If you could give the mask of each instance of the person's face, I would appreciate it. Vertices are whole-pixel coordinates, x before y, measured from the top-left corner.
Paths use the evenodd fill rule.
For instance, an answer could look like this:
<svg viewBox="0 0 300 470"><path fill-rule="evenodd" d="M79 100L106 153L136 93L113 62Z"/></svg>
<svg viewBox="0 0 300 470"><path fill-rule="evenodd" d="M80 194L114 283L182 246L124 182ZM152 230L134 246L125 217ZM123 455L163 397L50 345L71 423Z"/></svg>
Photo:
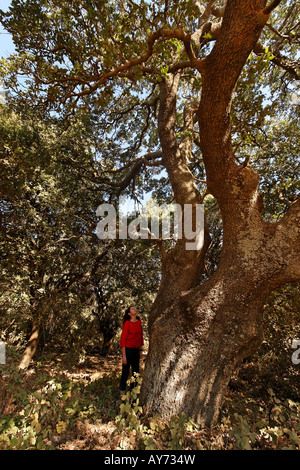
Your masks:
<svg viewBox="0 0 300 470"><path fill-rule="evenodd" d="M131 318L135 318L137 314L137 311L135 307L131 307L130 310L129 314Z"/></svg>

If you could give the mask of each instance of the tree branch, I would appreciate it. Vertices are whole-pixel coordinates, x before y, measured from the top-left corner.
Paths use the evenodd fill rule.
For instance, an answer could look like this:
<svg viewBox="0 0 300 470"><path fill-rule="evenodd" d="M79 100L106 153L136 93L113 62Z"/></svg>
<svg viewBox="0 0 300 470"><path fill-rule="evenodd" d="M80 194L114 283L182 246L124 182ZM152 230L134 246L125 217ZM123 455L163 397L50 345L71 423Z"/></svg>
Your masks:
<svg viewBox="0 0 300 470"><path fill-rule="evenodd" d="M158 121L158 127L163 161L168 173L176 202L180 204L191 203L201 203L201 196L195 184L193 175L189 171L186 153L182 152L176 136L176 100L179 82L180 78L180 74L174 75L169 74L167 78L163 79L160 85L160 101Z"/></svg>
<svg viewBox="0 0 300 470"><path fill-rule="evenodd" d="M97 224L96 223L92 223L89 228L87 232L81 233L77 235L73 235L69 237L65 238L63 238L59 239L52 243L50 244L54 245L58 244L58 243L70 241L72 239L79 239L83 237L83 236L90 235L93 231Z"/></svg>
<svg viewBox="0 0 300 470"><path fill-rule="evenodd" d="M246 220L247 211L257 210L257 192L258 176L250 167L242 168L236 164L232 144L230 110L233 94L237 81L251 51L257 42L267 18L261 18L259 4L263 6L263 1L259 2L255 11L251 0L240 2L230 0L227 4L221 28L221 33L212 50L205 60L205 69L202 73L202 92L198 116L199 120L200 142L206 173L208 191L217 198L223 216L224 226L231 225L237 221ZM238 213L243 214L240 219Z"/></svg>
<svg viewBox="0 0 300 470"><path fill-rule="evenodd" d="M155 42L160 39L178 39L184 43L190 60L190 65L191 65L201 71L203 62L202 60L197 59L193 53L190 45L191 41L191 35L186 33L182 30L177 28L173 29L160 28L160 29L150 35L147 39L147 49L145 53L139 57L128 61L108 72L102 73L97 81L93 84L88 85L88 88L84 88L81 92L74 93L70 93L66 96L65 100L75 96L79 97L89 95L98 89L102 85L106 83L110 79L132 69L133 67L144 64L153 54ZM53 83L59 83L61 79L64 82L69 81L76 81L77 77L65 77L67 78L53 80ZM86 83L88 82L78 78L78 81Z"/></svg>
<svg viewBox="0 0 300 470"><path fill-rule="evenodd" d="M224 15L225 10L226 6L226 0L223 5L224 6L222 6L218 8L216 8L212 7L212 11L211 11L214 16L218 18L222 18Z"/></svg>
<svg viewBox="0 0 300 470"><path fill-rule="evenodd" d="M160 150L156 152L151 152L143 156L136 161L128 173L123 180L119 183L113 183L113 185L119 187L118 195L122 192L139 173L140 172L143 165L147 165L148 162L157 159L162 156L162 151Z"/></svg>
<svg viewBox="0 0 300 470"><path fill-rule="evenodd" d="M276 54L272 50L268 51L274 56L270 61L271 62L285 70L297 80L300 80L300 75L297 71L297 67L299 67L299 62L295 61L291 61L290 59L283 57L278 53ZM253 52L258 55L264 54L266 48L259 42L253 47Z"/></svg>
<svg viewBox="0 0 300 470"><path fill-rule="evenodd" d="M266 15L270 15L271 12L280 4L282 0L273 0L263 11L264 14Z"/></svg>
<svg viewBox="0 0 300 470"><path fill-rule="evenodd" d="M183 135L183 139L180 145L180 149L183 156L187 164L190 158L194 141L194 116L197 111L199 107L199 103L194 101L185 106L184 111L184 120Z"/></svg>
<svg viewBox="0 0 300 470"><path fill-rule="evenodd" d="M300 224L300 199L297 199L291 206L280 222L275 225L275 238L276 244L280 250L281 255L279 260L281 267L280 271L278 274L278 282L282 283L282 279L285 282L300 282L300 265L299 261L300 257L300 234L299 230Z"/></svg>

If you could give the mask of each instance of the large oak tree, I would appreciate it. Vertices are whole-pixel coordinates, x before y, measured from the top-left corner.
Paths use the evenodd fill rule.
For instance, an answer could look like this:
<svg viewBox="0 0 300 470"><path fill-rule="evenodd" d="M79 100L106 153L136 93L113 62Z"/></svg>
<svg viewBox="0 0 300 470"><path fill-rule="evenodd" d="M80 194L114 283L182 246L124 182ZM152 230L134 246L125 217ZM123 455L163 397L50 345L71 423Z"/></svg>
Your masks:
<svg viewBox="0 0 300 470"><path fill-rule="evenodd" d="M228 381L243 359L258 349L263 337L262 308L270 292L285 283L299 281L299 200L289 201L289 209L279 221L271 222L262 216L263 202L259 189L259 176L251 164L251 156L239 151L251 134L249 124L232 112L234 95L244 68L252 51L265 62L283 71L282 80L299 80L299 68L294 58L287 58L287 53L294 54L298 39L296 2L288 1L244 0L212 1L139 1L61 0L25 1L13 0L9 13L3 16L4 26L12 33L19 54L9 63L4 64L8 87L18 90L14 74L21 72L29 78L24 99L39 111L55 112L69 119L74 107L80 106L95 114L101 125L101 138L104 143L103 154L114 155L114 165L85 172L86 177L112 188L125 189L131 181L137 182L142 170L152 171L160 165L166 170L174 199L179 205L202 203L207 193L215 197L221 213L223 241L221 255L216 271L205 282L201 282L209 240L209 232L206 228L203 249L196 251L185 251L185 240L180 240L169 250L162 249L162 268L161 283L149 319L150 346L145 369L141 397L146 408L165 417L183 411L201 423L208 425L216 423ZM262 116L266 109L261 102L254 102ZM253 106L248 93L248 107ZM241 137L237 145L236 133ZM261 75L267 71L261 67Z"/></svg>

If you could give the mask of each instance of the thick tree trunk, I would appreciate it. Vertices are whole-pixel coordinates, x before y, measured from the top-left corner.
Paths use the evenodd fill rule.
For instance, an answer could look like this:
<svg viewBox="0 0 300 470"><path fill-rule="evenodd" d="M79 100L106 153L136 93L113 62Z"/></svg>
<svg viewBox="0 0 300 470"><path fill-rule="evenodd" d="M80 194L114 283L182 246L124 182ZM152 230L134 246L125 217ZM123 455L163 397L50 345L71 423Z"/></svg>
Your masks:
<svg viewBox="0 0 300 470"><path fill-rule="evenodd" d="M245 237L236 237L230 250L226 248L215 275L202 285L180 293L166 309L155 313L155 319L150 325L150 346L144 376L141 398L148 411L156 412L165 417L184 412L202 425L213 425L217 420L228 382L243 360L257 350L263 338L262 319L262 308L269 293L281 283L297 279L296 266L294 271L289 269L289 277L286 269L291 265L293 253L290 248L296 236L296 227L287 238L281 225L270 226L262 221Z"/></svg>
<svg viewBox="0 0 300 470"><path fill-rule="evenodd" d="M184 412L201 424L213 425L217 420L227 385L233 373L245 358L258 349L263 337L262 322L262 307L269 293L283 283L299 280L299 203L295 203L279 224L268 224L261 219L262 202L257 189L259 176L249 167L239 167L235 162L231 140L230 112L232 96L237 80L250 52L253 48L268 17L263 12L266 2L262 0L244 1L228 0L220 33L212 51L199 68L202 75L202 94L198 112L201 148L207 176L207 190L216 197L221 211L223 226L223 240L222 255L216 273L201 286L197 285L207 246L207 239L201 252L185 252L182 243L163 257L163 273L161 286L150 314L149 325L150 343L141 393L141 401L149 412L156 412L165 417ZM159 129L164 162L170 178L176 201L180 203L201 202L188 169L186 154L177 144L174 129L176 93L179 79L178 75L161 82Z"/></svg>
<svg viewBox="0 0 300 470"><path fill-rule="evenodd" d="M242 285L234 279L228 280L228 276L232 276L232 272L228 272L226 277L217 276L196 292L193 290L180 296L176 302L156 320L151 329L151 345L144 375L144 385L142 393L142 400L146 405L147 410L159 414L165 418L184 412L201 425L211 425L216 422L227 385L232 375L243 359L255 351L261 342L262 334L261 310L263 296L258 295L259 289L253 291L250 283Z"/></svg>

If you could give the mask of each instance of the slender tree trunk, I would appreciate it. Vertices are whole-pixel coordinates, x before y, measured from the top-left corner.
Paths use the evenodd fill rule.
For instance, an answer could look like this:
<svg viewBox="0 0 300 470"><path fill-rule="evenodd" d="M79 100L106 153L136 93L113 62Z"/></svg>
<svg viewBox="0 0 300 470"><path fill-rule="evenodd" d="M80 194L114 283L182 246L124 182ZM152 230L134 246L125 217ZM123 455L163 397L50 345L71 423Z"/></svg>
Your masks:
<svg viewBox="0 0 300 470"><path fill-rule="evenodd" d="M246 1L228 0L220 33L211 54L203 62L200 68L202 76L202 93L198 111L201 148L207 176L207 191L216 197L221 211L223 226L223 241L222 254L217 270L211 278L201 286L197 285L207 247L207 235L203 250L187 253L179 242L174 250L164 255L162 283L150 314L149 327L150 346L145 368L141 396L141 400L147 410L165 417L184 412L201 424L213 425L217 420L228 382L243 360L258 349L263 337L262 322L262 307L270 292L283 283L300 280L299 264L299 202L295 203L282 220L276 224L266 223L261 217L262 201L258 191L258 175L249 167L240 167L235 162L231 140L230 110L232 97L237 80L250 52L253 48L268 17L262 13L266 3L262 0ZM182 204L202 202L187 167L186 154L176 142L175 125L176 93L180 76L171 76L161 84L159 127L164 162L168 172L176 201Z"/></svg>
<svg viewBox="0 0 300 470"><path fill-rule="evenodd" d="M38 319L34 319L32 328L29 340L28 341L27 345L22 357L21 361L18 368L23 370L28 368L30 363L34 356L36 352L38 346L40 333L40 329L41 329L39 320Z"/></svg>
<svg viewBox="0 0 300 470"><path fill-rule="evenodd" d="M107 354L108 354L114 339L115 335L114 333L103 333L103 343L102 343L100 355L103 356L107 356Z"/></svg>

